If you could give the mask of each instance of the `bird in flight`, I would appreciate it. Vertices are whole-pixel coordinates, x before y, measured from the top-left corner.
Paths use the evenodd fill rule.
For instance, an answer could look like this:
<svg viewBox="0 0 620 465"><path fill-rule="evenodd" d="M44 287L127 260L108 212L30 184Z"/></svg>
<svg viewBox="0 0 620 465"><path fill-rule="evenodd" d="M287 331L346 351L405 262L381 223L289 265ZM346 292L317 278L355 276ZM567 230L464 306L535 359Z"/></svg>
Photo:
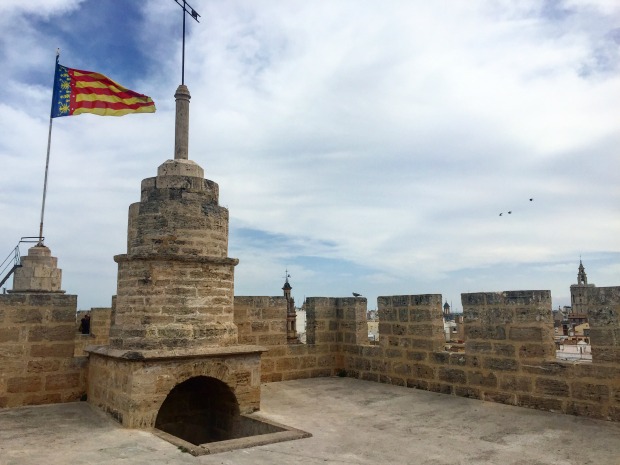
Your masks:
<svg viewBox="0 0 620 465"><path fill-rule="evenodd" d="M534 199L533 198L529 198L529 200L531 203ZM502 212L498 215L500 216L503 216L504 212ZM511 213L512 215L512 211L511 211L506 212L510 215Z"/></svg>

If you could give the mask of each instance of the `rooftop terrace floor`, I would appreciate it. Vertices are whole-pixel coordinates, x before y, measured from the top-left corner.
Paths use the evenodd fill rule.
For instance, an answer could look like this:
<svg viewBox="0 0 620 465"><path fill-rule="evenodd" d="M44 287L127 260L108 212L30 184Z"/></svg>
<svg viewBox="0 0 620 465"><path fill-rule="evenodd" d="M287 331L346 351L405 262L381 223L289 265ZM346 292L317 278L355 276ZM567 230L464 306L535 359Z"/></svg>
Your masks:
<svg viewBox="0 0 620 465"><path fill-rule="evenodd" d="M259 416L312 433L313 437L217 454L194 457L149 432L125 429L84 402L0 410L0 465L43 464L49 465L110 464L218 464L222 465L299 464L375 464L380 463L430 465L486 464L519 465L616 465L620 464L620 424L521 408L346 378L318 378L266 384L262 386L262 409Z"/></svg>

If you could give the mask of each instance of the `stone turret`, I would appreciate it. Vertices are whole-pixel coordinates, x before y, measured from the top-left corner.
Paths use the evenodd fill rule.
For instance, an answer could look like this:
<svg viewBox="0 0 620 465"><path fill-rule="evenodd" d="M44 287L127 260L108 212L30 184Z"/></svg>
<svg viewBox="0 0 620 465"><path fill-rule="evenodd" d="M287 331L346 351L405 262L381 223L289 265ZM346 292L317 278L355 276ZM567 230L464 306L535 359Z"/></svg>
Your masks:
<svg viewBox="0 0 620 465"><path fill-rule="evenodd" d="M588 296L587 289L595 287L595 284L588 284L587 277L581 258L580 263L578 268L577 283L570 286L571 298L571 314L574 318L575 315L582 315L582 319L586 319L587 317Z"/></svg>
<svg viewBox="0 0 620 465"><path fill-rule="evenodd" d="M297 317L294 300L291 296L292 287L289 282L288 278L291 277L286 269L286 276L284 285L282 289L287 302L287 343L295 343L299 342L297 333L296 328L296 321Z"/></svg>
<svg viewBox="0 0 620 465"><path fill-rule="evenodd" d="M62 276L62 270L57 267L57 258L52 256L49 248L41 244L31 247L28 251L28 255L21 257L20 267L16 269L14 273L13 290L8 292L44 292L63 293L66 291L61 290Z"/></svg>
<svg viewBox="0 0 620 465"><path fill-rule="evenodd" d="M175 156L158 167L157 176L142 180L140 201L129 206L126 253L113 257L118 265L117 292L113 307L109 346L92 346L85 349L90 353L88 402L109 413L125 426L145 428L156 427L170 434L184 436L182 430L193 431L196 424L209 431L226 429L222 436L233 436L227 425L238 424L240 413L248 413L260 408L260 357L264 348L238 344L238 331L234 319L234 268L239 260L228 257L229 212L219 205L219 186L205 177L203 169L188 158L189 90L182 84L176 92Z"/></svg>
<svg viewBox="0 0 620 465"><path fill-rule="evenodd" d="M177 99L177 116L175 132L175 159L166 161L158 168L157 176L143 180L141 190L141 201L129 207L127 254L114 256L118 266L118 288L110 342L112 349L127 349L198 348L206 346L229 346L237 343L237 328L233 321L234 267L239 260L227 257L229 212L219 205L219 187L215 182L205 179L203 169L194 162L187 159L187 141L189 94L186 86L180 85L175 95Z"/></svg>

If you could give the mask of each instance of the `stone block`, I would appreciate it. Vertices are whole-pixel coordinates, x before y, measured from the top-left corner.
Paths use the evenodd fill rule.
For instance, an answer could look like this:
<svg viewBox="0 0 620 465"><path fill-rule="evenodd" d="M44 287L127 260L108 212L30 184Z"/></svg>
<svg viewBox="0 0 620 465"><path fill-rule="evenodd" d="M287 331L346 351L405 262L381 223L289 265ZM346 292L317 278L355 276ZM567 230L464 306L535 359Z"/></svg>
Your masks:
<svg viewBox="0 0 620 465"><path fill-rule="evenodd" d="M379 312L379 320L381 325L381 322L398 322L397 311L395 308L387 308L381 309L380 307Z"/></svg>
<svg viewBox="0 0 620 465"><path fill-rule="evenodd" d="M8 393L23 393L36 392L42 390L42 382L40 376L29 376L25 377L18 377L8 378L6 384Z"/></svg>
<svg viewBox="0 0 620 465"><path fill-rule="evenodd" d="M359 378L366 381L378 382L379 378L378 374L374 373L365 372L361 372Z"/></svg>
<svg viewBox="0 0 620 465"><path fill-rule="evenodd" d="M613 421L620 422L620 407L613 407L613 406L608 409L607 415L605 418L611 421Z"/></svg>
<svg viewBox="0 0 620 465"><path fill-rule="evenodd" d="M20 332L19 327L0 327L0 343L15 342L19 341Z"/></svg>
<svg viewBox="0 0 620 465"><path fill-rule="evenodd" d="M45 389L49 391L67 389L78 387L80 383L80 373L64 373L62 374L47 375L45 379Z"/></svg>
<svg viewBox="0 0 620 465"><path fill-rule="evenodd" d="M413 336L420 337L432 338L439 334L443 335L443 330L441 327L441 334L435 329L439 328L431 324L411 324L407 326L408 334Z"/></svg>
<svg viewBox="0 0 620 465"><path fill-rule="evenodd" d="M414 388L424 390L429 390L429 382L425 380L417 379L407 379L406 382L406 386L410 388Z"/></svg>
<svg viewBox="0 0 620 465"><path fill-rule="evenodd" d="M498 356L509 357L514 357L516 353L515 346L510 344L494 343L493 346L493 353Z"/></svg>
<svg viewBox="0 0 620 465"><path fill-rule="evenodd" d="M75 329L73 325L66 324L62 325L56 325L34 326L29 329L28 336L28 341L32 342L53 341L73 341L75 337Z"/></svg>
<svg viewBox="0 0 620 465"><path fill-rule="evenodd" d="M409 310L409 320L411 323L430 322L434 321L437 319L435 314L431 310L423 308L414 308Z"/></svg>
<svg viewBox="0 0 620 465"><path fill-rule="evenodd" d="M590 378L612 380L620 379L620 367L618 367L607 365L602 365L595 363L583 363L574 365L573 371L576 378Z"/></svg>
<svg viewBox="0 0 620 465"><path fill-rule="evenodd" d="M556 398L552 398L535 396L527 394L518 394L517 396L516 405L524 407L533 408L541 410L560 412L563 410L563 405L562 400Z"/></svg>
<svg viewBox="0 0 620 465"><path fill-rule="evenodd" d="M542 358L553 358L555 355L555 348L551 342L547 344L539 344L535 343L525 344L521 344L519 347L519 359Z"/></svg>
<svg viewBox="0 0 620 465"><path fill-rule="evenodd" d="M493 347L491 342L471 340L465 340L465 349L467 353L489 353L493 351Z"/></svg>
<svg viewBox="0 0 620 465"><path fill-rule="evenodd" d="M496 388L498 383L496 375L492 373L485 373L478 371L473 371L468 373L467 377L468 381L468 384L476 386L491 387Z"/></svg>
<svg viewBox="0 0 620 465"><path fill-rule="evenodd" d="M527 341L540 342L544 340L551 340L546 338L547 332L540 327L511 327L509 333L509 339L515 341Z"/></svg>
<svg viewBox="0 0 620 465"><path fill-rule="evenodd" d="M412 370L411 366L407 363L397 362L398 363L394 363L392 368L393 372L394 373L400 377L406 377L411 376Z"/></svg>
<svg viewBox="0 0 620 465"><path fill-rule="evenodd" d="M451 353L449 359L450 366L451 365L462 366L467 366L467 357L465 354L459 353Z"/></svg>
<svg viewBox="0 0 620 465"><path fill-rule="evenodd" d="M521 365L521 369L523 372L537 375L556 376L566 378L573 370L574 365L566 362L556 362L546 361L530 363L524 361Z"/></svg>
<svg viewBox="0 0 620 465"><path fill-rule="evenodd" d="M439 380L455 384L466 384L466 375L464 371L459 369L447 368L443 367L439 369L438 376Z"/></svg>
<svg viewBox="0 0 620 465"><path fill-rule="evenodd" d="M564 381L560 379L544 378L538 378L535 382L535 393L547 396L554 397L567 397L570 393L570 389L568 384Z"/></svg>
<svg viewBox="0 0 620 465"><path fill-rule="evenodd" d="M509 358L495 358L489 357L484 359L483 367L486 369L497 371L516 371L519 367L517 361L513 359Z"/></svg>
<svg viewBox="0 0 620 465"><path fill-rule="evenodd" d="M455 386L454 391L454 395L461 397L477 399L480 399L481 395L480 389L471 387L461 386Z"/></svg>
<svg viewBox="0 0 620 465"><path fill-rule="evenodd" d="M435 369L430 366L425 364L413 363L411 366L411 377L415 379L435 379Z"/></svg>
<svg viewBox="0 0 620 465"><path fill-rule="evenodd" d="M428 390L430 391L439 393L444 394L452 394L455 387L451 384L440 383L436 382L429 382L428 386Z"/></svg>
<svg viewBox="0 0 620 465"><path fill-rule="evenodd" d="M606 385L588 383L579 381L572 382L571 388L572 398L576 399L589 401L599 403L605 403L609 401L610 395L610 387Z"/></svg>
<svg viewBox="0 0 620 465"><path fill-rule="evenodd" d="M446 365L449 364L451 354L448 352L434 352L430 354L430 361L437 364L442 364Z"/></svg>
<svg viewBox="0 0 620 465"><path fill-rule="evenodd" d="M620 346L616 346L598 347L593 345L591 350L593 362L605 363L614 364L620 365Z"/></svg>
<svg viewBox="0 0 620 465"><path fill-rule="evenodd" d="M428 352L420 351L415 351L409 350L406 352L406 356L407 360L416 361L423 361L427 360L428 356Z"/></svg>
<svg viewBox="0 0 620 465"><path fill-rule="evenodd" d="M466 340L478 339L495 340L506 340L506 331L504 326L482 325L483 326L465 324L464 328L465 332L465 336Z"/></svg>
<svg viewBox="0 0 620 465"><path fill-rule="evenodd" d="M34 324L43 322L43 313L40 309L30 308L25 309L19 309L10 311L8 315L8 322L18 324Z"/></svg>
<svg viewBox="0 0 620 465"><path fill-rule="evenodd" d="M548 290L520 290L516 291L508 291L504 292L504 300L507 305L524 306L543 305L548 305L550 311L551 299L551 292Z"/></svg>
<svg viewBox="0 0 620 465"><path fill-rule="evenodd" d="M383 348L382 348L378 346L363 346L361 347L362 351L361 354L365 357L379 357L383 356Z"/></svg>
<svg viewBox="0 0 620 465"><path fill-rule="evenodd" d="M35 394L29 395L24 397L22 404L25 405L35 405L54 404L62 402L62 396L58 393L42 393L40 394Z"/></svg>
<svg viewBox="0 0 620 465"><path fill-rule="evenodd" d="M29 360L27 366L27 372L31 373L52 372L58 371L60 367L60 360L56 359L44 359L40 360Z"/></svg>
<svg viewBox="0 0 620 465"><path fill-rule="evenodd" d="M566 405L565 412L567 414L573 415L591 417L589 418L604 419L605 417L603 410L602 405L585 402L568 401Z"/></svg>
<svg viewBox="0 0 620 465"><path fill-rule="evenodd" d="M392 326L392 330L391 334L395 336L402 336L408 333L406 331L412 327L408 325L398 324L393 324Z"/></svg>
<svg viewBox="0 0 620 465"><path fill-rule="evenodd" d="M410 304L409 303L410 296L406 295L401 295L397 296L392 296L392 302L391 302L393 307L406 307Z"/></svg>
<svg viewBox="0 0 620 465"><path fill-rule="evenodd" d="M437 344L433 339L411 338L411 348L421 350L431 351L435 350Z"/></svg>
<svg viewBox="0 0 620 465"><path fill-rule="evenodd" d="M503 307L474 307L466 309L463 314L465 324L472 323L477 323L484 326L501 324L503 325L512 323L514 319L514 309Z"/></svg>
<svg viewBox="0 0 620 465"><path fill-rule="evenodd" d="M50 344L32 344L30 351L30 355L33 357L45 357L43 358L52 357L61 357L59 358L68 357L73 357L74 349L74 343L54 343Z"/></svg>
<svg viewBox="0 0 620 465"><path fill-rule="evenodd" d="M489 391L485 391L482 395L482 400L505 404L510 405L517 405L518 400L517 399L517 395L512 393L502 392Z"/></svg>
<svg viewBox="0 0 620 465"><path fill-rule="evenodd" d="M371 370L374 372L382 373L386 373L388 370L389 364L387 361L380 359L372 359L371 362Z"/></svg>
<svg viewBox="0 0 620 465"><path fill-rule="evenodd" d="M402 350L398 349L386 349L385 354L388 359L400 358L403 357L404 353Z"/></svg>
<svg viewBox="0 0 620 465"><path fill-rule="evenodd" d="M526 376L506 375L502 375L499 386L502 391L517 392L521 392L528 393L532 391L533 379L534 378Z"/></svg>
<svg viewBox="0 0 620 465"><path fill-rule="evenodd" d="M620 328L590 328L590 337L592 345L601 346L620 346Z"/></svg>
<svg viewBox="0 0 620 465"><path fill-rule="evenodd" d="M520 307L515 309L515 321L520 324L525 323L541 323L545 322L551 324L553 320L553 315L551 309L547 307L538 306L536 307Z"/></svg>
<svg viewBox="0 0 620 465"><path fill-rule="evenodd" d="M410 305L415 306L434 306L439 310L442 303L442 298L441 294L423 294L419 295L414 295L410 296Z"/></svg>

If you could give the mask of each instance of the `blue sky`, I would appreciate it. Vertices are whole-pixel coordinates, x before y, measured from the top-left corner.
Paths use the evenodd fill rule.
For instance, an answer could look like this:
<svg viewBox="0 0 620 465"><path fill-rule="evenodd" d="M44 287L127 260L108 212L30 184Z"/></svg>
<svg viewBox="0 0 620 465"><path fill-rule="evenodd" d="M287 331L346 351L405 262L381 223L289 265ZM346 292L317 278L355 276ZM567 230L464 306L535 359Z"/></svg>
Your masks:
<svg viewBox="0 0 620 465"><path fill-rule="evenodd" d="M461 292L551 289L554 306L569 304L569 285L575 283L580 256L592 283L602 286L620 285L620 118L620 4L612 0L556 1L485 0L430 2L404 0L307 2L299 0L195 0L190 4L202 15L200 24L187 21L186 82L192 95L190 115L190 157L204 168L206 177L220 184L220 203L230 209L230 256L237 258L236 295L280 295L287 267L297 302L308 296L350 296L353 291L364 295L373 309L378 295L439 293L459 311ZM0 60L5 84L0 88L0 160L0 253L7 255L21 237L38 233L55 49L60 48L62 65L96 71L156 100L157 114L106 118L89 115L55 119L45 224L46 241L63 270L63 289L78 296L79 309L109 305L116 288L116 265L111 257L126 251L127 207L139 200L140 180L155 175L157 166L174 155L173 94L180 81L181 11L173 0L41 0L28 2L9 0L0 4Z"/></svg>

